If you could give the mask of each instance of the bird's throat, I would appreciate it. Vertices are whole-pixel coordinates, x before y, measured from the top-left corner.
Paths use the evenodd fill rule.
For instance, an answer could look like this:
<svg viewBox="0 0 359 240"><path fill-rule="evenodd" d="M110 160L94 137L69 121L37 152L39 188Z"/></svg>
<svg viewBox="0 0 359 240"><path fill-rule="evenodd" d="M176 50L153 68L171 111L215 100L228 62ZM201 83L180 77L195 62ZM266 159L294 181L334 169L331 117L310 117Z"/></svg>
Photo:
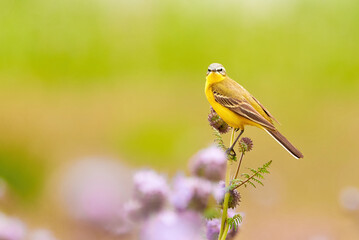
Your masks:
<svg viewBox="0 0 359 240"><path fill-rule="evenodd" d="M224 76L218 73L214 72L213 72L209 74L206 79L207 80L207 84L212 85L212 84L220 82L224 80L225 78Z"/></svg>

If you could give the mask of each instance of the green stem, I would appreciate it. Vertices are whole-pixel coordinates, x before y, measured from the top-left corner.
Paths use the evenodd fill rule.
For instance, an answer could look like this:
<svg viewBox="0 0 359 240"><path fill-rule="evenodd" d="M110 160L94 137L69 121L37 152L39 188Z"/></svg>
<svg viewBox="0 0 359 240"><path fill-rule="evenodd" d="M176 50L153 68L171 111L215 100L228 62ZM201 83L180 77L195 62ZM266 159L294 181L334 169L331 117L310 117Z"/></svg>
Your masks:
<svg viewBox="0 0 359 240"><path fill-rule="evenodd" d="M225 240L227 236L229 227L229 224L226 224L223 234L221 240Z"/></svg>
<svg viewBox="0 0 359 240"><path fill-rule="evenodd" d="M228 224L226 224L227 215L228 209L228 205L230 194L228 191L225 195L223 204L223 208L221 224L220 232L218 240L222 240L222 236L225 236L225 238L227 234L225 231L226 228L228 232ZM228 157L227 163L226 176L225 182L225 186L226 188L229 186L230 182L230 172L231 162ZM232 132L230 140L230 147L233 144L235 135L235 130L236 129L232 128Z"/></svg>

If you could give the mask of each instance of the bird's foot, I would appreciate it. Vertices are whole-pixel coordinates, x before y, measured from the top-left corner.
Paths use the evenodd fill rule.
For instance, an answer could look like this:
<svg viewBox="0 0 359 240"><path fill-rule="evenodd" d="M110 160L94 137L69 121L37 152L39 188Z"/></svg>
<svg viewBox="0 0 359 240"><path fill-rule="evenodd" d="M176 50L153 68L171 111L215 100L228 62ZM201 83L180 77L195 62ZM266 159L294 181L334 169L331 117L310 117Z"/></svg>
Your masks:
<svg viewBox="0 0 359 240"><path fill-rule="evenodd" d="M225 151L226 155L232 156L230 157L235 157L236 156L236 152L232 149L234 148L229 148Z"/></svg>

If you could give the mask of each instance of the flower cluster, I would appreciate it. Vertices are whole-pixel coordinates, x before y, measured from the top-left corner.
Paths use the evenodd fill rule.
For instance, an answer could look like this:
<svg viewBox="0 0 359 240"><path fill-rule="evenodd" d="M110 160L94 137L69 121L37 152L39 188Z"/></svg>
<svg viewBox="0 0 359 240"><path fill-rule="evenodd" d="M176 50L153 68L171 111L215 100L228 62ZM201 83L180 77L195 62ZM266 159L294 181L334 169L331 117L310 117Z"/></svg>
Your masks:
<svg viewBox="0 0 359 240"><path fill-rule="evenodd" d="M151 212L155 212L161 210L165 204L169 194L169 189L165 177L159 175L155 172L151 170L143 170L138 172L134 176L134 188L136 199L140 205L143 214L150 214Z"/></svg>
<svg viewBox="0 0 359 240"><path fill-rule="evenodd" d="M224 151L215 146L213 146L206 149L200 151L194 156L190 162L190 169L192 174L199 177L202 177L210 181L219 181L223 179L225 174L226 166L226 156Z"/></svg>
<svg viewBox="0 0 359 240"><path fill-rule="evenodd" d="M218 186L218 180L224 177L226 160L225 154L218 148L212 146L199 152L191 159L190 166L193 176L186 176L183 174L177 174L173 179L172 184L168 184L166 177L159 174L152 170L141 170L134 174L134 186L133 197L125 204L124 211L127 218L132 222L132 226L140 228L139 239L148 240L163 240L168 239L183 240L187 239L202 240L206 234L208 239L213 239L218 236L221 223L219 218L205 219L205 212L216 207L215 199L223 198L225 192L224 185ZM239 202L239 195L234 192L233 209ZM231 228L227 239L232 239L237 231Z"/></svg>

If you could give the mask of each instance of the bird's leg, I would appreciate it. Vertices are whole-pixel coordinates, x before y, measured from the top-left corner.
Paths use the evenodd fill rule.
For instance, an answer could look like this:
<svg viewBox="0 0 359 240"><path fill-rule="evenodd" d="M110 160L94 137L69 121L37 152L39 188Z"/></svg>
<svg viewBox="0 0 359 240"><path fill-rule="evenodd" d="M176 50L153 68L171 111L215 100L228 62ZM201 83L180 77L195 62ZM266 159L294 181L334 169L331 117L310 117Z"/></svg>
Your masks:
<svg viewBox="0 0 359 240"><path fill-rule="evenodd" d="M244 129L242 130L241 131L232 145L231 147L226 150L226 154L232 156L232 157L236 156L236 154L234 150L235 149L233 149L236 144L236 143L239 139L242 134L243 134L244 130Z"/></svg>

